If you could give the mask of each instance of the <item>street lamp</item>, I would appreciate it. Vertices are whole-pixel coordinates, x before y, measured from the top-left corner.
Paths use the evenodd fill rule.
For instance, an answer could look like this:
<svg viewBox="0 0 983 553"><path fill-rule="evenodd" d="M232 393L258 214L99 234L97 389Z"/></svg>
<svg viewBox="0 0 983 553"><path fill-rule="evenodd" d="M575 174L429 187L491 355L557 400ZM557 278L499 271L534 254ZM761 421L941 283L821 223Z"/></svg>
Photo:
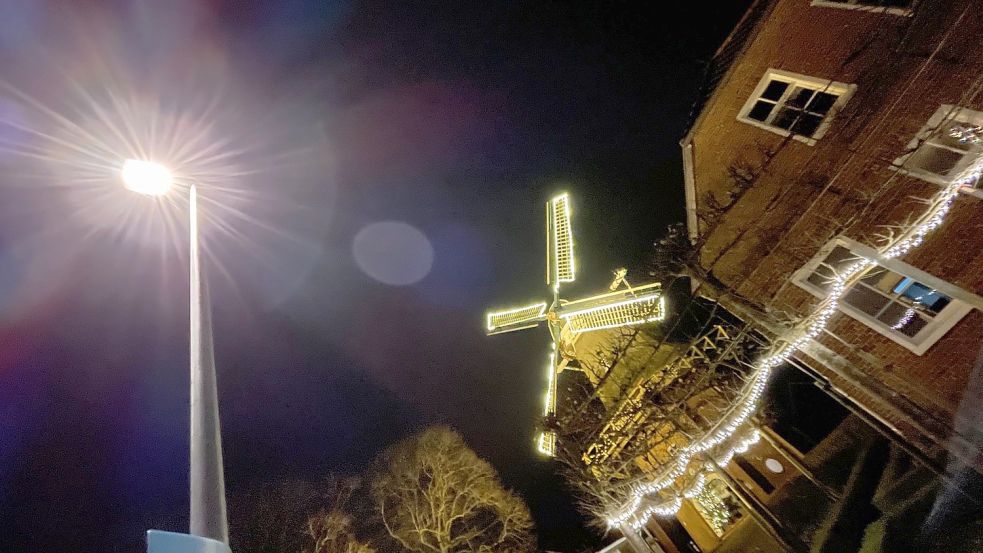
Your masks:
<svg viewBox="0 0 983 553"><path fill-rule="evenodd" d="M217 541L213 546L227 550L228 536L220 426L211 320L206 287L201 271L196 187L193 183L189 188L190 288L190 323L189 327L190 363L190 535ZM168 193L174 184L171 172L163 165L149 160L127 159L120 170L123 184L129 190L146 195L160 197ZM189 537L151 531L148 546L150 551L171 549L179 543L187 546Z"/></svg>
<svg viewBox="0 0 983 553"><path fill-rule="evenodd" d="M158 163L145 160L129 159L124 162L121 171L122 179L125 187L132 191L151 196L163 196L169 191L173 183L173 178L170 171L164 166Z"/></svg>

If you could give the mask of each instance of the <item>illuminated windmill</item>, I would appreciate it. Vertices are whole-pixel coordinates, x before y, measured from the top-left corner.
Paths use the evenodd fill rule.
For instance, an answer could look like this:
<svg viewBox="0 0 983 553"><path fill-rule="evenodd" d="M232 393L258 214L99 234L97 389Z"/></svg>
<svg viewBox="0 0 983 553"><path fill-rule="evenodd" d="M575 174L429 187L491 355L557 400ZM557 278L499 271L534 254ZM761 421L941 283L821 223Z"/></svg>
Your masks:
<svg viewBox="0 0 983 553"><path fill-rule="evenodd" d="M611 292L569 302L560 298L560 285L575 281L575 266L568 194L564 193L549 200L546 205L546 234L547 240L546 281L552 290L552 302L544 301L521 307L489 312L486 317L486 328L489 335L533 328L545 321L554 341L548 368L548 382L544 410L546 429L539 435L538 448L543 454L554 456L556 447L555 418L557 395L557 377L566 364L558 353L560 349L561 331L565 329L572 334L637 325L662 319L664 315L664 301L659 282L632 288L625 279L626 271L620 269L610 287Z"/></svg>

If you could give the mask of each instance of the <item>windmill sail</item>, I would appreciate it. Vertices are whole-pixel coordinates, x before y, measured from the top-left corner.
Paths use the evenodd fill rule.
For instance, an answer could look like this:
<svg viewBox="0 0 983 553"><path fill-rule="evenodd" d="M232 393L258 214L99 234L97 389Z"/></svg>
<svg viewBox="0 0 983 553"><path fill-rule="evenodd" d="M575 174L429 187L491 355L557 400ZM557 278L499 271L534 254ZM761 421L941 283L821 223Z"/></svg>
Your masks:
<svg viewBox="0 0 983 553"><path fill-rule="evenodd" d="M574 334L584 332L637 325L664 319L664 301L659 283L657 283L635 289L596 296L565 304L557 314L559 318L565 321L569 330Z"/></svg>
<svg viewBox="0 0 983 553"><path fill-rule="evenodd" d="M538 444L538 450L543 454L550 457L556 456L556 447L557 437L555 432L551 431L542 431L539 437Z"/></svg>
<svg viewBox="0 0 983 553"><path fill-rule="evenodd" d="M544 413L545 417L548 421L554 417L556 412L557 394L557 374L556 355L555 352L550 354L550 361L547 370L548 383L546 395L544 399ZM538 442L538 450L545 455L554 456L556 448L556 433L548 429L541 433Z"/></svg>
<svg viewBox="0 0 983 553"><path fill-rule="evenodd" d="M569 198L567 194L562 194L550 200L547 204L547 285L554 286L563 283L573 282L575 278L575 271L573 249L573 243L569 203Z"/></svg>
<svg viewBox="0 0 983 553"><path fill-rule="evenodd" d="M491 312L486 315L486 329L489 334L495 334L520 330L537 326L540 321L544 320L547 307L546 302L540 302L532 305L495 312Z"/></svg>

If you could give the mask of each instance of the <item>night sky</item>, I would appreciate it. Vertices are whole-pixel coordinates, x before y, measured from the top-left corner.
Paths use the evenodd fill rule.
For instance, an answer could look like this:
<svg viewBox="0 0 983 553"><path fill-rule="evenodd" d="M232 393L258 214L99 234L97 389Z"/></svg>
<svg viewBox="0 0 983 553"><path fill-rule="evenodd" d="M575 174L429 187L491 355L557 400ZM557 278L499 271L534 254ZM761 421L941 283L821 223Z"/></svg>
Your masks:
<svg viewBox="0 0 983 553"><path fill-rule="evenodd" d="M678 144L706 62L740 16L747 1L712 10L704 3L423 2L211 1L200 0L88 2L0 0L0 412L0 549L6 551L142 551L145 529L187 530L187 221L176 208L166 226L151 200L109 191L115 159L104 150L105 164L78 164L79 128L112 144L104 119L161 129L166 125L139 118L145 108L174 123L171 142L214 155L213 188L202 178L203 232L213 305L228 492L268 480L357 471L387 444L430 423L450 423L530 502L543 548L571 551L601 539L585 531L550 463L534 454L533 436L541 406L548 334L543 330L486 338L482 326L485 308L545 298L543 204L557 190L572 193L580 293L604 289L614 267L638 265L667 225L685 218Z"/></svg>

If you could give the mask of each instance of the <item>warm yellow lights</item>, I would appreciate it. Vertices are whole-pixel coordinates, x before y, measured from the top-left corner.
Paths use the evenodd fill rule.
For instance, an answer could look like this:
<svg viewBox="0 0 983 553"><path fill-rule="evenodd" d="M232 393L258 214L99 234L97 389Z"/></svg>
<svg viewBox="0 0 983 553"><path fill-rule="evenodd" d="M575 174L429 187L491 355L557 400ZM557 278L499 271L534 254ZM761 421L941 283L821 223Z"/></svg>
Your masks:
<svg viewBox="0 0 983 553"><path fill-rule="evenodd" d="M551 353L549 365L547 369L548 381L547 391L545 397L544 415L549 416L555 414L556 406L556 395L557 381L555 357L555 353Z"/></svg>
<svg viewBox="0 0 983 553"><path fill-rule="evenodd" d="M660 291L614 303L608 303L580 310L560 313L559 317L567 322L569 330L574 334L592 331L637 325L662 320L665 312L664 301Z"/></svg>
<svg viewBox="0 0 983 553"><path fill-rule="evenodd" d="M553 294L552 304L542 302L520 307L486 313L486 331L490 335L532 328L546 320L554 339L548 377L548 384L544 400L544 414L548 421L555 416L557 400L557 378L560 368L556 366L556 354L562 330L565 326L574 333L636 325L663 319L665 310L660 284L656 283L633 288L625 280L626 269L616 271L616 280L610 287L610 293L571 302L560 300L560 284L575 281L575 266L569 193L560 193L546 202L546 233L547 239L546 280ZM552 430L546 430L539 435L536 448L545 455L555 456L558 437ZM616 291L623 283L628 290Z"/></svg>
<svg viewBox="0 0 983 553"><path fill-rule="evenodd" d="M547 370L548 385L544 400L544 414L547 419L555 416L556 408L557 377L556 362L556 352L550 354ZM540 434L538 442L538 449L540 453L551 457L555 456L556 442L557 437L555 433L551 431L545 431Z"/></svg>
<svg viewBox="0 0 983 553"><path fill-rule="evenodd" d="M550 431L545 431L540 434L538 442L538 451L542 454L550 457L554 457L556 452L556 441L557 437L555 433Z"/></svg>
<svg viewBox="0 0 983 553"><path fill-rule="evenodd" d="M131 191L151 196L161 196L167 193L173 183L173 179L169 170L161 164L149 160L128 159L123 164L121 174L124 186Z"/></svg>
<svg viewBox="0 0 983 553"><path fill-rule="evenodd" d="M575 281L575 269L570 211L568 194L564 193L552 198L547 206L547 283L553 285Z"/></svg>
<svg viewBox="0 0 983 553"><path fill-rule="evenodd" d="M541 321L545 314L547 306L546 302L542 302L518 308L513 308L495 312L489 312L486 316L486 328L488 332L493 333L498 331L502 332L515 330L519 330L535 326Z"/></svg>

